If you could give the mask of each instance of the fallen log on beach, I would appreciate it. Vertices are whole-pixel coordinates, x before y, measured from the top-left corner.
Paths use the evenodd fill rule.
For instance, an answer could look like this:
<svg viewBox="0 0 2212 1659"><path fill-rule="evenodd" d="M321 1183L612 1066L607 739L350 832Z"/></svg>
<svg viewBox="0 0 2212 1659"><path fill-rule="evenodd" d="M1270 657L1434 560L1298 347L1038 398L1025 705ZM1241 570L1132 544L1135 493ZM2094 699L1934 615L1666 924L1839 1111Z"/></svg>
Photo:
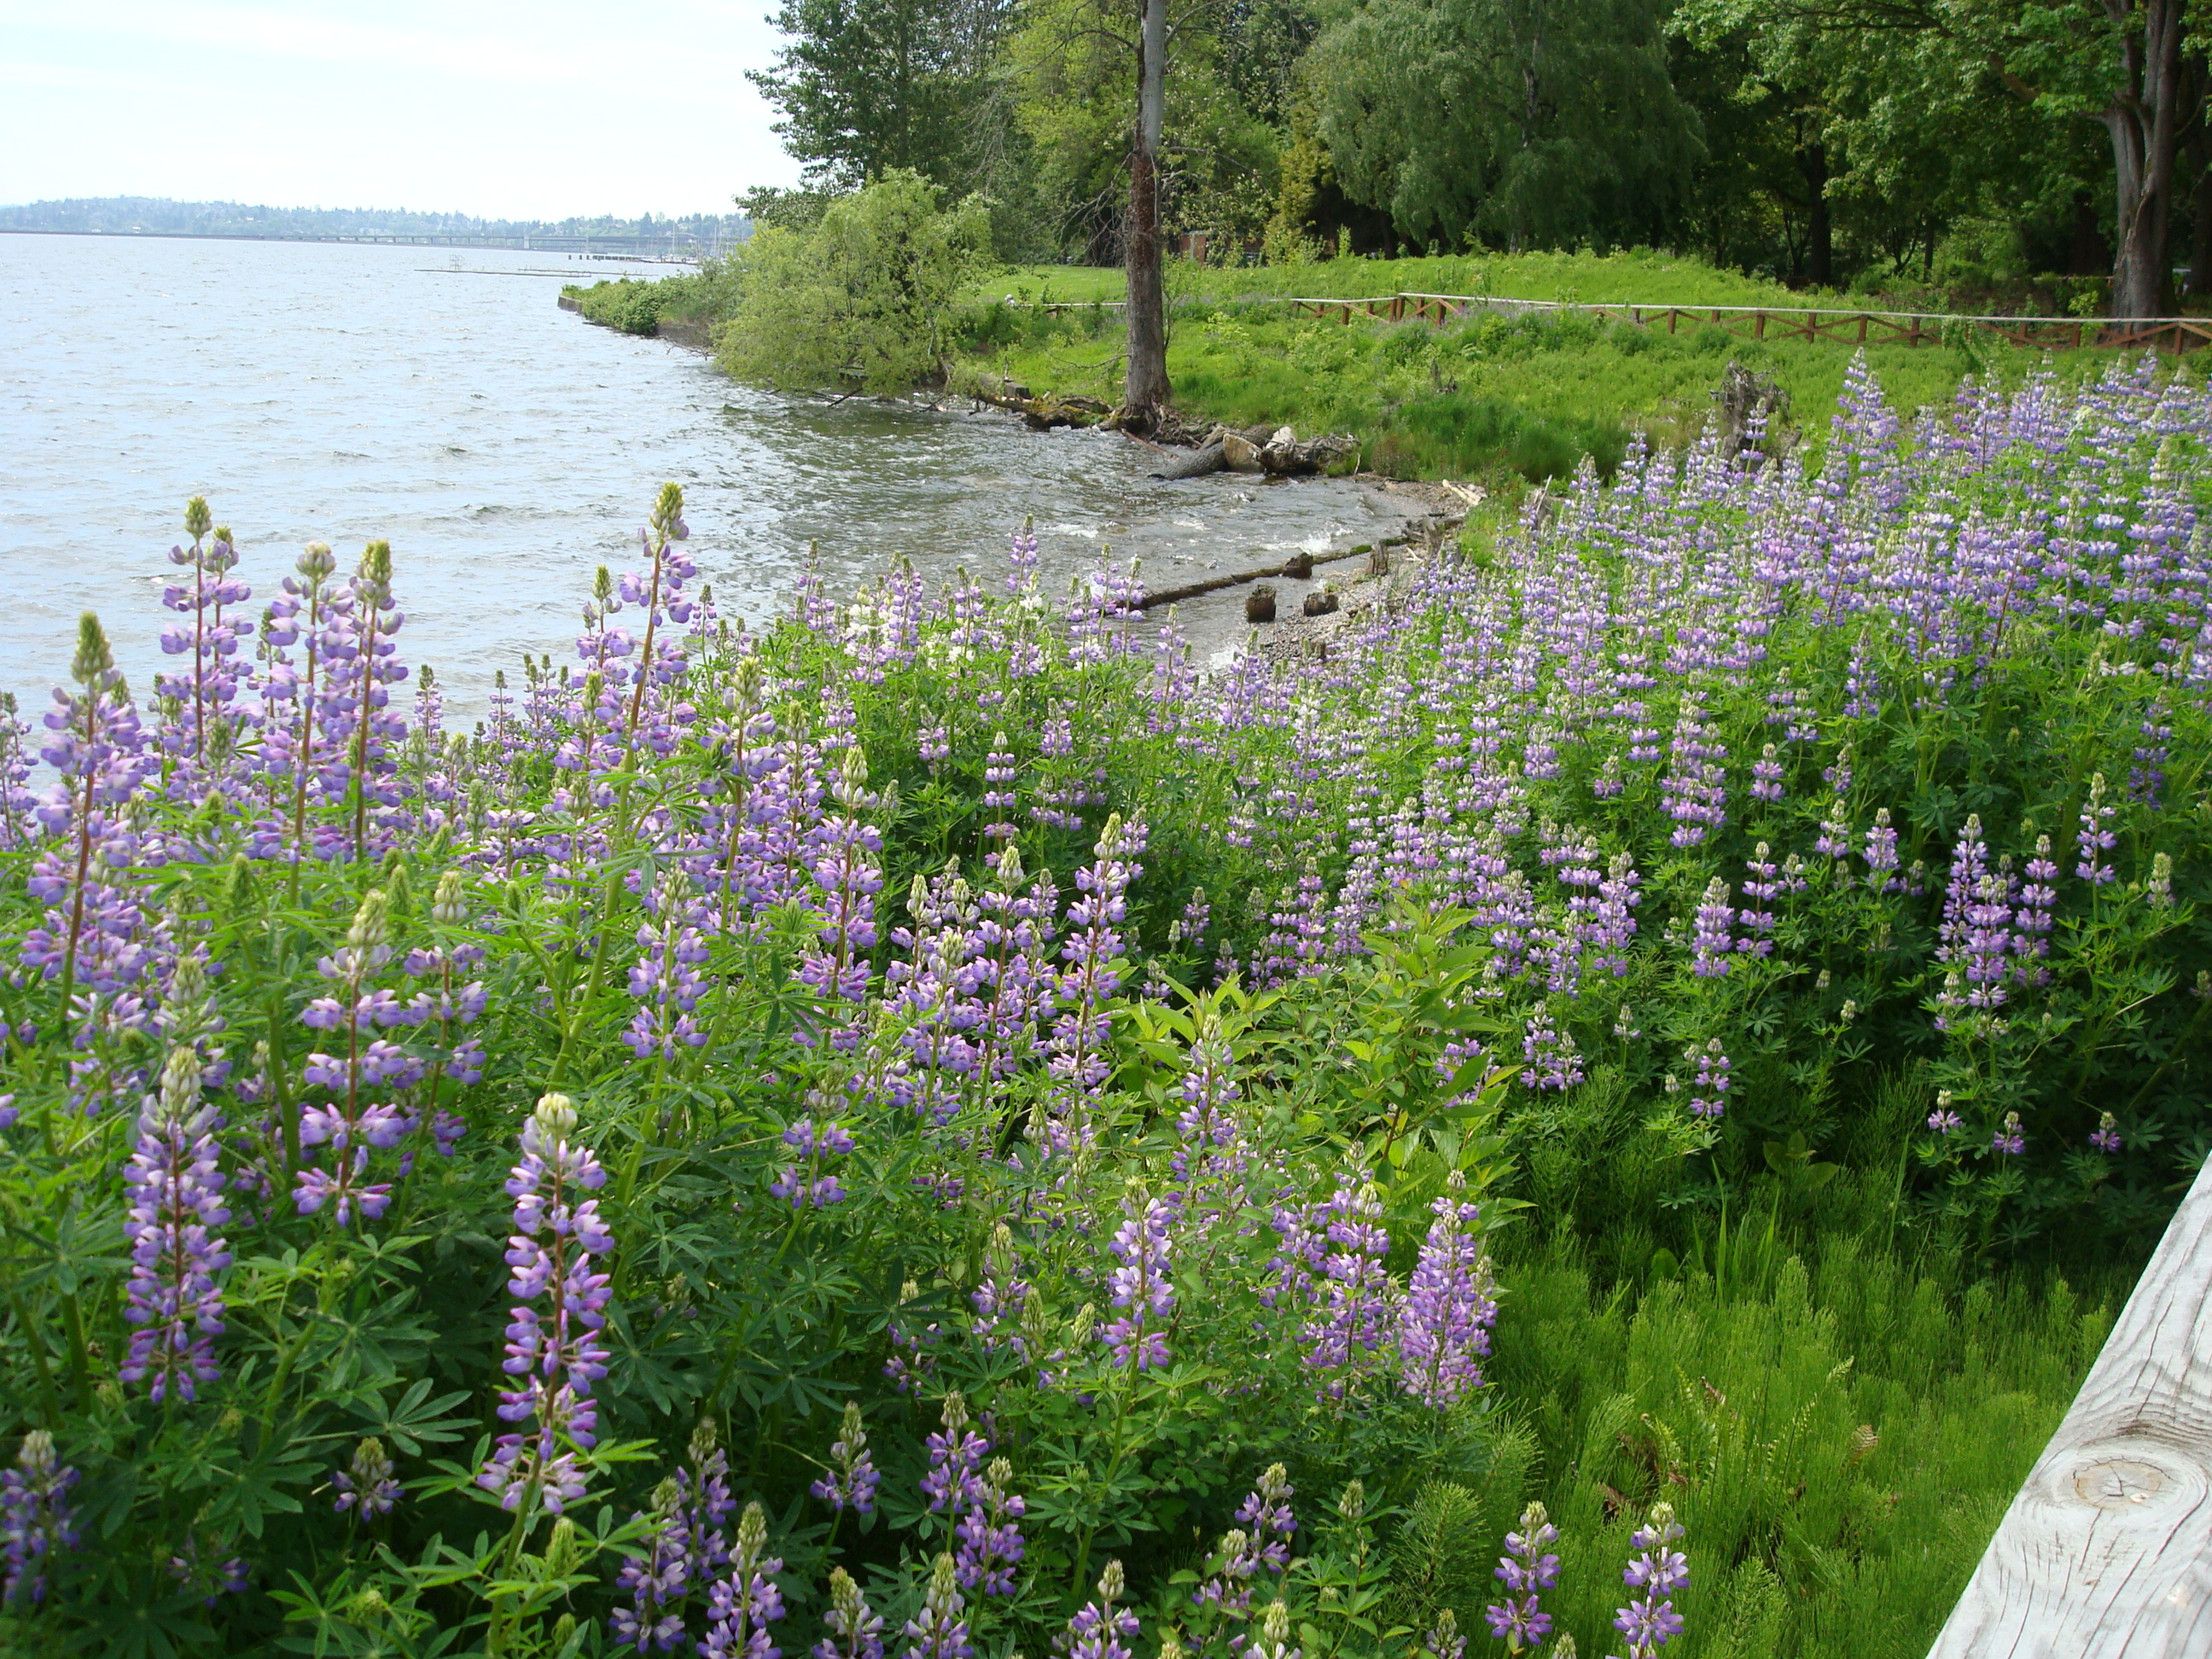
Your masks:
<svg viewBox="0 0 2212 1659"><path fill-rule="evenodd" d="M1222 469L1224 464L1223 444L1215 442L1169 461L1151 476L1163 480L1178 480L1200 477Z"/></svg>

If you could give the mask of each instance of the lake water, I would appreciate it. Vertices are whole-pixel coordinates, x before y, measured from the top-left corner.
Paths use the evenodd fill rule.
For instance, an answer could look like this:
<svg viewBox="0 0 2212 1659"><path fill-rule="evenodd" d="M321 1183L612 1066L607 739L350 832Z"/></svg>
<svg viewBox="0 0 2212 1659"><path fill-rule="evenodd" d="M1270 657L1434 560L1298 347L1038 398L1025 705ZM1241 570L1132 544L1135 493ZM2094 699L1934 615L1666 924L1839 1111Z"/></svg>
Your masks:
<svg viewBox="0 0 2212 1659"><path fill-rule="evenodd" d="M737 386L682 349L594 328L556 307L557 288L592 269L550 254L330 245L0 235L0 567L9 580L0 617L0 684L36 702L66 669L78 612L100 611L136 690L149 690L168 562L186 498L200 493L235 533L257 611L307 540L330 541L347 569L368 538L392 541L409 660L435 664L459 712L479 710L492 672L528 650L568 653L594 567L624 564L661 481L684 483L694 555L723 609L759 621L782 606L815 542L833 593L847 593L903 553L929 573L999 572L1010 531L1036 515L1046 580L1056 591L1107 547L1143 558L1154 586L1370 539L1395 526L1406 504L1345 480L1267 487L1229 475L1174 483L1148 478L1154 454L1117 434L1030 431L1004 414L788 398Z"/></svg>

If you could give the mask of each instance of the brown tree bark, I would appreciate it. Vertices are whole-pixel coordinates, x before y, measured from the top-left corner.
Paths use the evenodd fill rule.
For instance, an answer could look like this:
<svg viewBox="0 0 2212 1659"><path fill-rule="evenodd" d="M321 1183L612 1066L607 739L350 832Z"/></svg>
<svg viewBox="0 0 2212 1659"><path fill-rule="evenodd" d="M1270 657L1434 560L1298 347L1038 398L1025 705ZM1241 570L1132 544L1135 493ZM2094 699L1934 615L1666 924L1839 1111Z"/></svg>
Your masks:
<svg viewBox="0 0 2212 1659"><path fill-rule="evenodd" d="M1808 191L1808 213L1804 275L1808 284L1826 289L1833 285L1833 238L1831 210L1826 194L1830 172L1825 143L1816 141L1802 146L1796 159Z"/></svg>
<svg viewBox="0 0 2212 1659"><path fill-rule="evenodd" d="M2182 38L2186 0L2104 0L2106 14L2121 33L2121 75L2112 100L2099 118L2111 136L2116 170L2116 233L2111 314L2118 321L2163 315L2170 274L2168 238L2176 151L2182 123Z"/></svg>
<svg viewBox="0 0 2212 1659"><path fill-rule="evenodd" d="M1166 365L1167 335L1158 216L1158 155L1164 122L1164 83L1167 47L1166 0L1144 0L1139 70L1139 107L1131 157L1129 203L1124 244L1127 279L1127 359L1123 422L1127 429L1141 433L1155 428L1171 394Z"/></svg>

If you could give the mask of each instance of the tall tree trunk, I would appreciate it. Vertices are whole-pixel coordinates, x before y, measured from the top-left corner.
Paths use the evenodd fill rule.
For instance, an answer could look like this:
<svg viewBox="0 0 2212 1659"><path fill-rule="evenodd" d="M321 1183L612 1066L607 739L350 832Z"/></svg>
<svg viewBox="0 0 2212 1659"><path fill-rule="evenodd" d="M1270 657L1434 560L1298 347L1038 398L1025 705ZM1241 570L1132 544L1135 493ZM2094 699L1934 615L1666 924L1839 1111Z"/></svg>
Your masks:
<svg viewBox="0 0 2212 1659"><path fill-rule="evenodd" d="M1164 121L1164 83L1166 54L1166 0L1145 0L1139 66L1139 108L1131 159L1130 195L1124 243L1127 278L1127 364L1123 419L1127 428L1141 433L1153 429L1171 393L1166 367L1167 337L1158 217L1158 155Z"/></svg>
<svg viewBox="0 0 2212 1659"><path fill-rule="evenodd" d="M1808 214L1804 272L1808 283L1824 288L1833 286L1832 234L1830 206L1826 194L1829 179L1828 160L1824 143L1815 142L1802 147L1797 160L1808 188Z"/></svg>
<svg viewBox="0 0 2212 1659"><path fill-rule="evenodd" d="M2193 191L2194 221L2192 229L2191 267L2185 295L2191 301L2200 301L2212 295L2212 163L2197 162L2197 178Z"/></svg>
<svg viewBox="0 0 2212 1659"><path fill-rule="evenodd" d="M2104 0L2107 15L2123 31L2119 85L2100 118L2111 135L2116 169L2116 248L2111 315L2117 320L2160 316L2170 278L2168 234L2176 149L2181 125L2182 27L2187 0ZM2127 27L2139 18L2140 32Z"/></svg>

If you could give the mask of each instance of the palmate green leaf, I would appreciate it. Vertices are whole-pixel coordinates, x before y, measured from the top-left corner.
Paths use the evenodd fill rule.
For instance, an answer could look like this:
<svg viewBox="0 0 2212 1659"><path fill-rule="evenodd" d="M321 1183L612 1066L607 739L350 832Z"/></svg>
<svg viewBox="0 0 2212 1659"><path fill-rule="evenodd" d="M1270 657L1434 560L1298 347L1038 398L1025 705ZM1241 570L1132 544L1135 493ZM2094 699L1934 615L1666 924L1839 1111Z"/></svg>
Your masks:
<svg viewBox="0 0 2212 1659"><path fill-rule="evenodd" d="M446 1443L458 1439L476 1420L472 1415L443 1415L451 1408L473 1397L462 1389L430 1398L433 1385L428 1378L418 1378L389 1405L372 1395L366 1404L357 1402L352 1408L364 1418L367 1432L386 1440L407 1455L419 1455L425 1445Z"/></svg>

